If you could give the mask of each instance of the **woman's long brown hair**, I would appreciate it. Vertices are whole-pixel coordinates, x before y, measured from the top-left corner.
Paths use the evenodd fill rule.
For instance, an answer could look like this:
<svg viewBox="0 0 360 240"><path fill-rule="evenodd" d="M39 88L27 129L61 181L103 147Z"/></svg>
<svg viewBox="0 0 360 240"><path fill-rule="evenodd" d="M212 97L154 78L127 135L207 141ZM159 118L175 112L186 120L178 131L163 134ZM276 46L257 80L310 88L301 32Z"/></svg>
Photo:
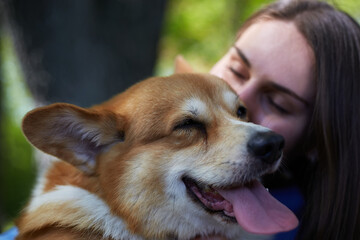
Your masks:
<svg viewBox="0 0 360 240"><path fill-rule="evenodd" d="M243 26L240 30L239 35L249 26L260 19L273 19L294 22L298 29L306 39L315 56L315 66L316 96L313 113L309 128L308 138L305 143L309 151L314 149L317 154L316 163L308 177L303 175L302 179L307 179L306 184L307 188L306 203L298 234L296 239L317 239L321 240L360 239L360 27L358 23L345 13L324 2L308 0L295 0L291 1L280 1L272 4L254 14Z"/></svg>

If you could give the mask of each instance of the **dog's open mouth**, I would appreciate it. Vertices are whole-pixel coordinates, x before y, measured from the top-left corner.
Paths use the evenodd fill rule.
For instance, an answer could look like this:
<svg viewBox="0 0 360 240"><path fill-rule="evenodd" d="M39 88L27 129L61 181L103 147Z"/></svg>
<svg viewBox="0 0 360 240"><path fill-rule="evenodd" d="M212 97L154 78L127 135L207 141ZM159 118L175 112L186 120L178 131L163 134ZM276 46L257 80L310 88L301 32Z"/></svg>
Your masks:
<svg viewBox="0 0 360 240"><path fill-rule="evenodd" d="M256 181L234 188L223 188L216 189L204 184L198 182L193 179L184 176L183 181L190 195L201 205L208 211L220 214L227 219L236 222L249 232L257 234L272 234L292 230L298 225L298 221L296 217L288 208L271 196L269 192L264 188L260 182Z"/></svg>
<svg viewBox="0 0 360 240"><path fill-rule="evenodd" d="M228 201L213 188L210 186L198 183L194 180L190 178L185 177L183 180L191 196L203 206L208 211L222 214L230 220L236 222L235 216L233 212L233 208L232 204Z"/></svg>

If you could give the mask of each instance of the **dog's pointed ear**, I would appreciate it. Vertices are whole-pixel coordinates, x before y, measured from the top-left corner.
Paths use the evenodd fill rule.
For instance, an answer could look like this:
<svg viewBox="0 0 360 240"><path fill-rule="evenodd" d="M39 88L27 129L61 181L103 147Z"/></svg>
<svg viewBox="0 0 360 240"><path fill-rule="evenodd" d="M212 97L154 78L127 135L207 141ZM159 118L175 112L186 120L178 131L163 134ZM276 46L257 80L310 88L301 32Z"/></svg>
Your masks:
<svg viewBox="0 0 360 240"><path fill-rule="evenodd" d="M36 109L30 112L24 117L22 125L23 132L27 139L37 148L60 159L68 162L88 174L92 174L95 168L97 155L108 146L116 142L124 141L124 131L125 119L109 111L94 110L81 108L74 105L62 103L58 103Z"/></svg>
<svg viewBox="0 0 360 240"><path fill-rule="evenodd" d="M194 71L192 67L190 65L184 58L182 55L177 55L175 59L175 73L193 73Z"/></svg>

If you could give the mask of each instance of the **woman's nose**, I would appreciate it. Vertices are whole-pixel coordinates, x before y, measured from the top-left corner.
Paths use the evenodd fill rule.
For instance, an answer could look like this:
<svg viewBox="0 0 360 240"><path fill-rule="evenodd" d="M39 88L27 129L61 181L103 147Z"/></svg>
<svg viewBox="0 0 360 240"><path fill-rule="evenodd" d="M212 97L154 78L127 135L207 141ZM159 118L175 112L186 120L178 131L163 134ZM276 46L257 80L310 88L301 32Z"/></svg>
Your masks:
<svg viewBox="0 0 360 240"><path fill-rule="evenodd" d="M256 123L256 113L259 106L257 105L259 104L257 100L256 89L250 82L247 82L243 84L240 89L237 90L237 94L238 94L240 100L243 102L247 109L248 117L249 121L252 122Z"/></svg>
<svg viewBox="0 0 360 240"><path fill-rule="evenodd" d="M253 98L253 94L250 88L249 88L245 85L244 84L237 92L238 95L240 100L249 108L250 104L251 105Z"/></svg>
<svg viewBox="0 0 360 240"><path fill-rule="evenodd" d="M258 118L257 118L259 106L256 105L259 104L257 95L257 81L254 79L246 79L246 81L240 83L231 79L230 76L228 79L224 71L224 65L226 61L226 58L222 58L209 72L214 75L224 79L233 89L236 92L240 99L245 105L247 109L248 117L249 121L255 123L259 124Z"/></svg>

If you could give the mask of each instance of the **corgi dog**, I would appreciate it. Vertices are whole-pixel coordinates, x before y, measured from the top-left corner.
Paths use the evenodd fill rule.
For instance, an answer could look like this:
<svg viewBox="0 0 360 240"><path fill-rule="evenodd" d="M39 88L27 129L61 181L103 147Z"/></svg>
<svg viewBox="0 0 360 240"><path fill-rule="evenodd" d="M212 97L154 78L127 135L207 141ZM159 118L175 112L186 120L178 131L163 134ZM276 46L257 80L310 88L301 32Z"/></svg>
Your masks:
<svg viewBox="0 0 360 240"><path fill-rule="evenodd" d="M152 239L191 239L215 235L230 239L258 239L262 233L266 235L293 229L299 222L292 212L272 197L259 181L261 176L275 171L280 164L284 138L266 128L247 122L246 109L235 93L223 80L208 74L187 73L144 80L106 102L87 109L64 103L58 103L32 110L24 117L22 128L25 136L32 145L55 158L40 175L30 200L17 221L19 231L18 240L29 239L60 239L67 240L78 239L129 240Z"/></svg>

